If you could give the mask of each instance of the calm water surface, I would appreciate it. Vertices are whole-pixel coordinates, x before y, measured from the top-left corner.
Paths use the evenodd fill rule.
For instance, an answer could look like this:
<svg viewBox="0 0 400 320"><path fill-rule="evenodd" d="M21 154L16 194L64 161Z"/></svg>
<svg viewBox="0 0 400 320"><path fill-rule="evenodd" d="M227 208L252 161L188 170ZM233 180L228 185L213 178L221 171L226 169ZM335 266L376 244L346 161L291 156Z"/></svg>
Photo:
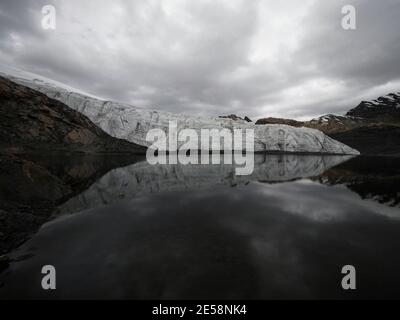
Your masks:
<svg viewBox="0 0 400 320"><path fill-rule="evenodd" d="M303 156L257 156L254 174L247 177L234 176L232 166L150 166L144 161L111 170L80 193L61 204L54 213L54 219L44 225L32 238L9 254L13 261L1 275L0 298L121 298L144 299L242 299L377 298L400 298L400 167L398 159ZM57 290L49 292L41 289L41 267L47 264L54 265L57 271ZM341 288L341 267L348 264L355 265L357 272L357 290L349 292Z"/></svg>

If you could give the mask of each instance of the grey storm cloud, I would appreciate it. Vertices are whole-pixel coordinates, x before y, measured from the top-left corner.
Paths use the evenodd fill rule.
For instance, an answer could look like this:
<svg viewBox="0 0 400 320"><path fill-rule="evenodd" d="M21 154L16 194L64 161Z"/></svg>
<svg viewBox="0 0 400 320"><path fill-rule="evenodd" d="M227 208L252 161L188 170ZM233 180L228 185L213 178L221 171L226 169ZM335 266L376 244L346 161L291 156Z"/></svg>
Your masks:
<svg viewBox="0 0 400 320"><path fill-rule="evenodd" d="M187 0L85 1L71 0L0 0L0 62L57 80L104 98L175 112L218 115L232 113L253 117L276 116L302 119L329 113L342 113L363 99L369 99L400 89L400 0L375 1L371 0L287 1L260 0L256 1L238 0ZM357 15L357 30L345 31L341 26L341 8L347 4L354 5ZM57 9L57 30L45 30L41 27L42 5L51 4Z"/></svg>

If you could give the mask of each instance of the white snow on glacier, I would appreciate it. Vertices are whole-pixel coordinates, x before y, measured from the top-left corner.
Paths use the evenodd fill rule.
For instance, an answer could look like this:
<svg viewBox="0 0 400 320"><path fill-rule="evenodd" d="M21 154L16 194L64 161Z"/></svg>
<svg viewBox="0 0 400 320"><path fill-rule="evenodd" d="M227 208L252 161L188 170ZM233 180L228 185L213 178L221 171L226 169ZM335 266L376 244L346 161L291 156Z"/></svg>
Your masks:
<svg viewBox="0 0 400 320"><path fill-rule="evenodd" d="M179 130L186 128L195 130L200 137L200 129L227 129L231 131L235 129L254 129L254 145L255 151L307 153L344 154L359 154L358 151L325 135L319 130L307 128L298 128L285 125L257 125L241 120L224 119L216 117L202 117L164 112L117 102L103 100L99 98L85 93L58 82L34 74L3 66L0 66L0 75L6 77L15 82L41 92L52 98L62 102L71 108L80 112L113 137L124 139L145 146L151 145L146 139L147 132L152 129L159 128L167 132L170 120L176 122Z"/></svg>

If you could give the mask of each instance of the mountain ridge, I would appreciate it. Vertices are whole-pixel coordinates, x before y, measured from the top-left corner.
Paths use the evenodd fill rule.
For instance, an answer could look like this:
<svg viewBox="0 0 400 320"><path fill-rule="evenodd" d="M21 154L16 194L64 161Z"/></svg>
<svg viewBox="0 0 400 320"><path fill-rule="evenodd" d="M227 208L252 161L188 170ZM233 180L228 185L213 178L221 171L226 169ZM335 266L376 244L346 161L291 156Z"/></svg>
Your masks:
<svg viewBox="0 0 400 320"><path fill-rule="evenodd" d="M166 132L170 121L176 121L178 125L178 130L189 128L199 132L202 128L211 129L227 129L231 131L235 129L253 129L255 136L254 142L255 146L255 152L321 153L326 154L359 154L358 151L325 135L321 131L310 128L295 128L290 126L276 125L259 126L241 119L235 120L230 118L208 117L197 117L188 115L176 114L155 110L151 110L111 101L100 100L75 91L69 91L69 87L62 87L56 83L36 77L32 74L20 72L15 75L6 75L9 79L43 93L49 97L63 103L72 109L81 113L89 118L92 122L111 136L148 147L151 143L146 140L147 132L151 129L159 128Z"/></svg>
<svg viewBox="0 0 400 320"><path fill-rule="evenodd" d="M290 119L274 118L263 118L256 121L256 124L281 123L291 125L298 127L306 127L320 130L332 138L358 150L363 154L400 155L400 93L390 93L386 95L370 101L362 101L355 107L351 109L344 115L327 114L307 121L298 121Z"/></svg>
<svg viewBox="0 0 400 320"><path fill-rule="evenodd" d="M86 153L145 153L145 148L126 141L111 137L85 116L77 112L60 102L52 99L41 93L0 76L0 102L1 106L0 113L0 151L13 154L38 152L55 153L75 152Z"/></svg>

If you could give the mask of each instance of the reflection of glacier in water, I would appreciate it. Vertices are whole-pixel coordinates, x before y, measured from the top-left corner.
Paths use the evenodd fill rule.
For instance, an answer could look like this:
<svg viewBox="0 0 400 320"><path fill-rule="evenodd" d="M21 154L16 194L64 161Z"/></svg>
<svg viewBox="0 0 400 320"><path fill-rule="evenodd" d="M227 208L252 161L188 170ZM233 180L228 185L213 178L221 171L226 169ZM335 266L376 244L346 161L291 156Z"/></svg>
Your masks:
<svg viewBox="0 0 400 320"><path fill-rule="evenodd" d="M255 154L254 173L248 176L235 176L235 165L220 164L204 165L151 165L144 161L121 168L113 169L93 184L89 189L61 205L58 210L59 213L71 213L113 203L120 200L135 198L137 195L167 191L176 191L207 188L217 185L235 186L247 184L252 181L269 182L281 182L320 175L325 171L339 164L352 158L354 156L339 156L305 155L283 154L279 155Z"/></svg>
<svg viewBox="0 0 400 320"><path fill-rule="evenodd" d="M0 275L0 299L190 299L347 299L400 298L400 255L400 223L399 210L368 200L364 200L341 183L328 185L318 179L343 177L344 181L360 180L348 168L360 168L362 162L355 158L340 164L320 175L283 183L251 183L233 188L229 187L230 180L223 175L216 180L210 167L208 183L199 167L187 172L188 167L154 167L155 173L147 177L150 168L143 163L112 171L104 176L103 187L115 177L114 183L103 196L105 200L121 191L126 198L134 197L141 185L156 177L160 187L182 189L196 186L187 184L179 186L185 174L194 181L204 181L203 187L180 191L154 193L69 215L65 215L44 225L37 234L10 254L11 263L8 269ZM257 172L247 180L283 180L307 173L316 174L323 168L334 163L326 159L314 161L289 157L291 166L285 165L286 161L279 161L282 171L278 171L278 162L268 171L268 163L258 162ZM341 267L350 263L361 271L362 285L350 294L341 288ZM57 290L47 291L40 287L42 266L50 263L57 268ZM87 201L98 200L101 194L87 194ZM135 186L135 177L147 178ZM88 207L102 204L87 202ZM124 180L128 185L119 187ZM378 167L376 160L370 164ZM348 180L344 175L350 171Z"/></svg>
<svg viewBox="0 0 400 320"><path fill-rule="evenodd" d="M345 299L400 298L400 255L400 218L399 209L368 200L371 193L395 200L399 184L397 159L355 158L342 162L346 157L285 156L257 156L256 170L252 176L234 176L231 166L149 166L145 161L107 172L82 194L61 208L65 213L90 208L70 215L66 214L44 225L39 232L9 255L11 262L7 270L0 274L0 298L11 299L208 299ZM362 271L362 285L349 295L340 285L342 266L350 263ZM57 268L57 290L50 292L40 288L42 266L50 263ZM89 176L87 164L100 163L102 159L78 159L75 166L68 166L67 171L75 171L83 163L82 170L77 176ZM133 163L107 159L108 168ZM382 272L382 261L387 261Z"/></svg>

